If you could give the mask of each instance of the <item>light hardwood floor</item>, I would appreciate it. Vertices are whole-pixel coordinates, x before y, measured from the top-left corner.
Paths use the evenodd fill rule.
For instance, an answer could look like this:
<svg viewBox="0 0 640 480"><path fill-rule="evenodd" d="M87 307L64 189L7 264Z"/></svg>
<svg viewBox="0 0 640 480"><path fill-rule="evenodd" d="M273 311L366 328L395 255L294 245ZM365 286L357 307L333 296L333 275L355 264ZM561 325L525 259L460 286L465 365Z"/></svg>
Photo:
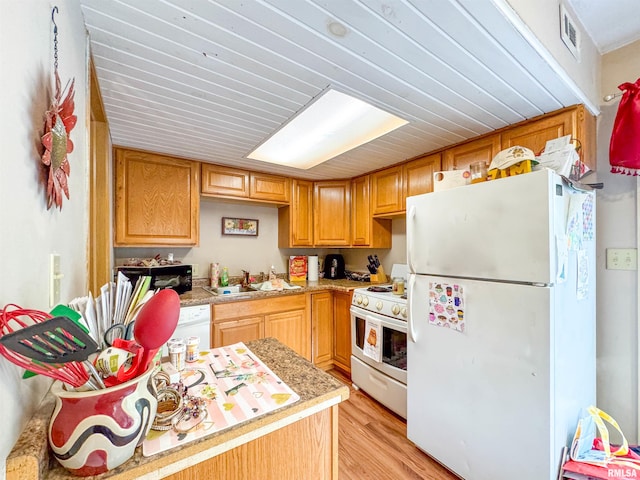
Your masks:
<svg viewBox="0 0 640 480"><path fill-rule="evenodd" d="M350 398L339 405L339 480L402 480L406 479L425 480L459 480L458 478L418 449L406 437L406 422L402 419L369 397L366 393L353 389L350 380L338 370L329 370L330 373L350 387Z"/></svg>

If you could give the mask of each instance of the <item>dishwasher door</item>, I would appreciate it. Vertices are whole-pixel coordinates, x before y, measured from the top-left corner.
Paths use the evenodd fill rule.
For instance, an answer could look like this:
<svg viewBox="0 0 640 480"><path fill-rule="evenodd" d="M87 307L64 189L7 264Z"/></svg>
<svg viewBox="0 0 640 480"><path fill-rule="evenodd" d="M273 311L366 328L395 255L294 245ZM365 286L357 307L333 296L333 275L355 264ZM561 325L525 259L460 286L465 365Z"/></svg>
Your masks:
<svg viewBox="0 0 640 480"><path fill-rule="evenodd" d="M211 327L211 307L208 303L204 305L188 306L180 308L180 314L178 324L172 338L181 338L186 339L191 336L195 336L200 338L199 350L207 350L211 348L210 325ZM163 355L169 355L165 344L163 348Z"/></svg>

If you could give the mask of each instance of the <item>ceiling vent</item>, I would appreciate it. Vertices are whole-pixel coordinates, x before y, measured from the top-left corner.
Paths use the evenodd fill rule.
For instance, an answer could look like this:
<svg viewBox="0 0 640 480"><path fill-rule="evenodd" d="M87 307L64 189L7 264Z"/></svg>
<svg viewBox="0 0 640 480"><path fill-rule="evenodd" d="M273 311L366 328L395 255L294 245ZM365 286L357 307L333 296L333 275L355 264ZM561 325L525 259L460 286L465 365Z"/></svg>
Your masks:
<svg viewBox="0 0 640 480"><path fill-rule="evenodd" d="M578 29L576 22L568 13L564 5L560 4L560 15L561 37L563 42L575 58L580 62L580 32Z"/></svg>

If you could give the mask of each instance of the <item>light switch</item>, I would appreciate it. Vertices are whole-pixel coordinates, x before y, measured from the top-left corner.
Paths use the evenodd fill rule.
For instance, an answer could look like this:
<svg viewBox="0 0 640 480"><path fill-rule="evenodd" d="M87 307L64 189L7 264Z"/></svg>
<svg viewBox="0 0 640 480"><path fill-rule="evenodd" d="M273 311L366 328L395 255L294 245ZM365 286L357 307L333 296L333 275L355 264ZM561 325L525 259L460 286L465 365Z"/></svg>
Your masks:
<svg viewBox="0 0 640 480"><path fill-rule="evenodd" d="M637 249L633 248L628 249L606 249L606 269L631 270L637 270Z"/></svg>
<svg viewBox="0 0 640 480"><path fill-rule="evenodd" d="M52 307L60 303L60 295L61 279L63 278L63 274L60 273L60 254L51 253L50 256L50 306Z"/></svg>

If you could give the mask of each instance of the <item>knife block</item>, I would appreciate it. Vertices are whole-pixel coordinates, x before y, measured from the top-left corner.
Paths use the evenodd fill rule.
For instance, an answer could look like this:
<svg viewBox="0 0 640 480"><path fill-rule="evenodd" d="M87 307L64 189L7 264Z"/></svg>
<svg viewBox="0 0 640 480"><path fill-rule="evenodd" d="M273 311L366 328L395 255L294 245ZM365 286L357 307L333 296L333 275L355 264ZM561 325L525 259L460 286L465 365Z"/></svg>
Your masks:
<svg viewBox="0 0 640 480"><path fill-rule="evenodd" d="M377 268L377 273L373 274L370 274L370 283L375 284L381 284L388 283L387 281L387 277L382 266L381 266Z"/></svg>

